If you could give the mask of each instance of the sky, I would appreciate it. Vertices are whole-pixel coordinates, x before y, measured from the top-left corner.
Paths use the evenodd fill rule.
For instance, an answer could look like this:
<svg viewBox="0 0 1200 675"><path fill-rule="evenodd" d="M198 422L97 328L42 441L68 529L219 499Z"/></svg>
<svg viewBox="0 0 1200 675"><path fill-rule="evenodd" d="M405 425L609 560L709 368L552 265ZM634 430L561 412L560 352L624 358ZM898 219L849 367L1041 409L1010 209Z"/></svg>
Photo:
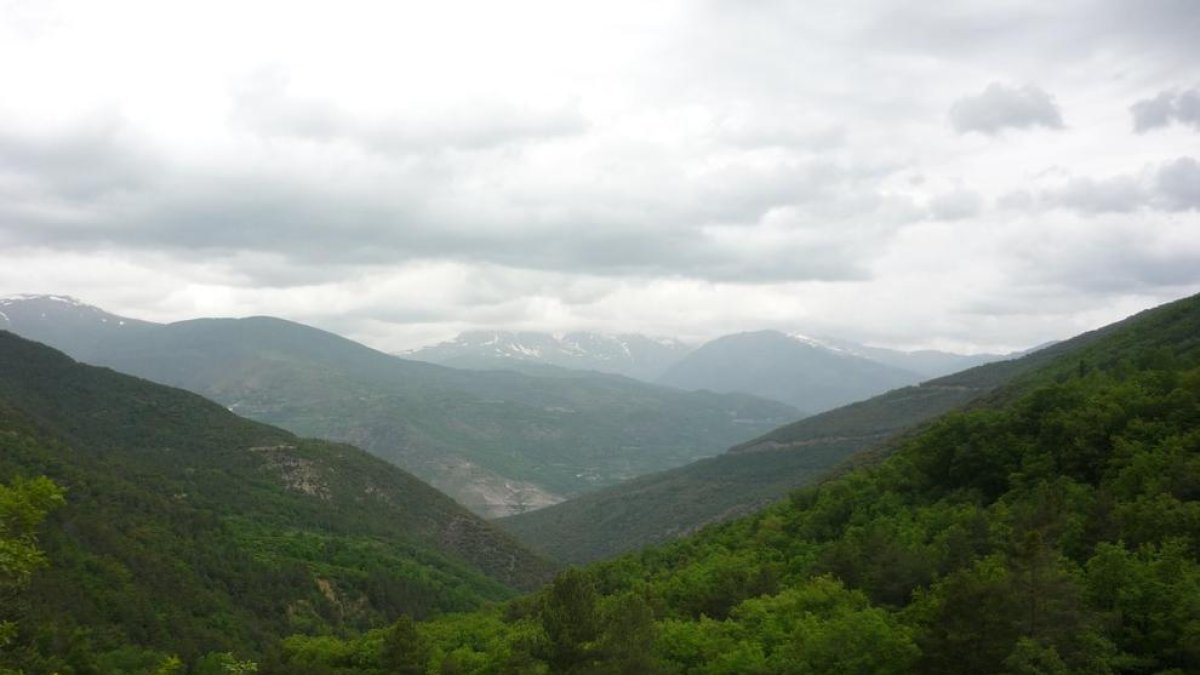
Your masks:
<svg viewBox="0 0 1200 675"><path fill-rule="evenodd" d="M66 293L119 314L152 320L267 314L309 323L394 352L476 329L629 332L698 340L768 327L902 348L930 347L970 352L1018 349L1079 333L1200 289L1200 3L1190 0L1103 0L935 2L723 0L608 2L229 2L0 0L0 293Z"/></svg>

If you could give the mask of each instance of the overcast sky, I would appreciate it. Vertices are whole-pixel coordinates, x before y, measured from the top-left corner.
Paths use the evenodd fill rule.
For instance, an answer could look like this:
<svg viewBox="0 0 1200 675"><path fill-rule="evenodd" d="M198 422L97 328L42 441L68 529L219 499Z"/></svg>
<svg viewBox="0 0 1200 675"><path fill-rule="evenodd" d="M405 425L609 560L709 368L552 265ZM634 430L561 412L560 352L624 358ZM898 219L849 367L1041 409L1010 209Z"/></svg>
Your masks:
<svg viewBox="0 0 1200 675"><path fill-rule="evenodd" d="M161 321L200 316L270 314L311 323L392 351L433 342L470 328L629 331L696 339L758 327L827 334L889 346L985 350L1019 348L1074 334L1200 288L1200 2L1181 0L933 2L732 0L707 2L225 2L0 0L0 293L67 293L120 314Z"/></svg>

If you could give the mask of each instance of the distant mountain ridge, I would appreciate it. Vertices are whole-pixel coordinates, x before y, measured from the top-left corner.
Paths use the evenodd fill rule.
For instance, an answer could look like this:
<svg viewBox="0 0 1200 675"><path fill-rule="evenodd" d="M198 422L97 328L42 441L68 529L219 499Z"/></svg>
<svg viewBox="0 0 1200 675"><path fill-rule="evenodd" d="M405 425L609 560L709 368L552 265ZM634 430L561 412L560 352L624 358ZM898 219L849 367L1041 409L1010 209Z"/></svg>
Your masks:
<svg viewBox="0 0 1200 675"><path fill-rule="evenodd" d="M532 365L543 365L616 374L651 382L693 349L681 341L670 338L653 338L638 334L613 335L590 332L573 332L562 334L503 331L468 331L451 340L402 353L402 357L458 368L481 369L524 369Z"/></svg>
<svg viewBox="0 0 1200 675"><path fill-rule="evenodd" d="M637 334L613 335L593 332L551 333L480 330L461 333L451 340L404 352L403 357L458 368L482 370L501 369L540 375L561 375L560 369L585 370L616 374L691 391L740 392L780 401L806 411L820 411L875 395L885 391L1012 356L995 354L966 355L934 350L905 351L869 346L838 338L818 337L768 330L720 336L697 347L673 338L655 338Z"/></svg>
<svg viewBox="0 0 1200 675"><path fill-rule="evenodd" d="M682 392L613 375L564 371L555 377L536 377L514 372L460 370L394 357L325 331L276 318L198 319L163 325L120 318L71 299L29 295L1 306L14 332L61 349L77 359L202 394L241 414L303 435L353 443L412 472L481 514L497 516L540 507L577 493L707 456L801 416L784 404L748 396Z"/></svg>
<svg viewBox="0 0 1200 675"><path fill-rule="evenodd" d="M807 412L820 412L879 394L892 389L917 383L924 377L916 372L900 369L811 338L774 331L756 331L725 336L707 343L676 363L658 379L659 383L687 390L709 390L717 392L742 392L785 402Z"/></svg>
<svg viewBox="0 0 1200 675"><path fill-rule="evenodd" d="M730 448L726 453L592 492L534 512L520 514L497 521L533 547L570 563L585 563L687 535L711 523L732 519L752 512L825 475L861 452L879 452L894 440L932 418L969 403L1138 319L1134 318L1010 359L1002 359L916 385L897 388L870 398L807 417Z"/></svg>
<svg viewBox="0 0 1200 675"><path fill-rule="evenodd" d="M926 378L939 377L991 362L1018 357L1036 348L1013 353L1001 354L992 353L970 354L962 354L929 349L906 351L869 346L835 338L817 338L815 341L833 348L840 348L854 355L869 359L889 366L916 373Z"/></svg>

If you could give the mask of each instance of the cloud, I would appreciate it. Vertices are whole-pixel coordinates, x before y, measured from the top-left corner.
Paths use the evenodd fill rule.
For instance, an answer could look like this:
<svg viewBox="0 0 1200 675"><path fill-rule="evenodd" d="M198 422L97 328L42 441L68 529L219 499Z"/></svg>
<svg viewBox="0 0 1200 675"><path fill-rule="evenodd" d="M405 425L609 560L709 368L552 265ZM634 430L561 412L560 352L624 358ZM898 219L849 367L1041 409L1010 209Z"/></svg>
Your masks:
<svg viewBox="0 0 1200 675"><path fill-rule="evenodd" d="M1029 84L1019 87L1013 87L994 81L980 94L961 98L952 105L949 115L952 126L959 134L974 131L988 135L995 135L1006 129L1023 129L1040 126L1052 129L1060 129L1064 126L1061 114L1052 96L1035 85Z"/></svg>
<svg viewBox="0 0 1200 675"><path fill-rule="evenodd" d="M134 147L130 142L132 132L123 118L114 110L97 110L83 113L66 122L48 127L0 121L0 177L24 182L25 191L78 203L94 200L112 192L131 189L156 170L157 161L147 149Z"/></svg>
<svg viewBox="0 0 1200 675"><path fill-rule="evenodd" d="M983 204L983 198L976 192L961 189L938 194L930 201L929 208L933 218L939 220L960 220L970 218L979 214Z"/></svg>
<svg viewBox="0 0 1200 675"><path fill-rule="evenodd" d="M1088 177L1073 177L1060 189L1045 193L1046 200L1051 204L1089 214L1108 213L1128 213L1146 205L1151 196L1137 176L1124 175L1103 179L1095 179Z"/></svg>
<svg viewBox="0 0 1200 675"><path fill-rule="evenodd" d="M545 167L500 153L509 174L497 185L492 162L430 150L400 162L384 161L334 144L274 146L266 158L184 166L136 159L146 154L143 141L102 125L43 139L7 165L26 182L42 186L30 193L14 185L12 198L0 205L0 240L14 246L51 246L77 251L123 247L205 259L230 270L230 284L298 288L362 269L427 260L446 260L550 271L565 270L606 275L676 275L714 280L857 279L866 275L864 262L879 249L893 227L911 218L902 200L881 196L876 184L891 168L763 155L753 149L734 149L706 167L676 172L674 164L658 165L649 176L631 170L597 181L596 173L563 174L561 157ZM77 166L109 168L105 180L121 177L117 199L105 191L77 199ZM618 146L576 150L611 156ZM829 221L842 223L833 237L822 230ZM0 128L0 138L20 138ZM637 167L618 154L624 168ZM789 214L783 225L777 214Z"/></svg>
<svg viewBox="0 0 1200 675"><path fill-rule="evenodd" d="M113 0L99 13L83 0L62 0L37 10L36 30L0 2L0 62L6 89L0 110L0 291L71 292L135 315L278 314L339 328L382 345L437 338L468 328L595 329L703 336L764 326L867 337L883 343L1027 346L1179 293L1189 284L1198 219L1195 160L1182 156L1177 133L1130 135L1125 111L1136 96L1148 95L1141 127L1169 124L1189 129L1200 49L1195 33L1200 4L1180 0L962 3L815 2L596 3L583 10L546 1L367 4L347 13L310 3L211 1L202 12L174 12ZM959 311L975 295L1015 309L1012 322ZM1017 129L1063 129L1068 114L1071 131L1020 138Z"/></svg>
<svg viewBox="0 0 1200 675"><path fill-rule="evenodd" d="M296 95L289 90L290 76L286 71L274 68L261 70L239 81L233 88L233 120L246 128L267 137L287 137L323 143L349 142L371 153L400 154L432 149L455 150L472 150L492 148L509 144L580 134L586 130L586 121L571 101L544 106L508 102L501 98L469 98L444 102L433 108L355 112L325 98Z"/></svg>
<svg viewBox="0 0 1200 675"><path fill-rule="evenodd" d="M1028 190L1017 190L1004 195L997 201L1000 207L1013 211L1037 212L1049 209L1064 209L1086 216L1110 214L1129 214L1137 212L1168 213L1200 209L1200 162L1191 157L1180 157L1173 160L1147 165L1136 171L1099 178L1066 173L1035 193Z"/></svg>
<svg viewBox="0 0 1200 675"><path fill-rule="evenodd" d="M1141 100L1132 105L1130 109L1133 118L1134 130L1139 133L1167 126L1174 122L1200 131L1200 88L1194 88L1182 91L1172 90L1163 91L1151 98Z"/></svg>
<svg viewBox="0 0 1200 675"><path fill-rule="evenodd" d="M1156 174L1155 181L1160 198L1169 210L1200 210L1200 162L1190 157L1181 157L1161 167Z"/></svg>

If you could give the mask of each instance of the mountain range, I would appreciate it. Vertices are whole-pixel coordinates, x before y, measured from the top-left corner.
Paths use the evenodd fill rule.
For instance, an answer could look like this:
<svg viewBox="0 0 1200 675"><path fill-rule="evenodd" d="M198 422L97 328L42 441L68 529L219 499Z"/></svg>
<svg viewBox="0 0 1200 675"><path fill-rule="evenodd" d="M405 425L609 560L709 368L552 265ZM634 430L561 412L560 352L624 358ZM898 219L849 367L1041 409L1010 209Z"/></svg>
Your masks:
<svg viewBox="0 0 1200 675"><path fill-rule="evenodd" d="M933 350L903 351L869 346L834 338L816 338L770 330L725 335L696 347L672 338L655 338L634 334L569 333L564 335L530 332L478 331L459 334L455 339L404 353L404 357L461 368L510 370L550 376L559 368L613 373L689 391L740 392L783 402L805 412L819 412L934 377L1008 357L994 354L964 355Z"/></svg>
<svg viewBox="0 0 1200 675"><path fill-rule="evenodd" d="M791 406L747 395L686 392L612 375L566 370L548 378L506 371L466 371L398 358L315 328L274 318L204 319L158 324L117 316L63 296L26 296L0 300L4 328L59 349L80 360L199 393L242 415L305 435L353 443L416 474L482 515L508 515L556 502L568 496L707 456L802 416Z"/></svg>
<svg viewBox="0 0 1200 675"><path fill-rule="evenodd" d="M522 370L535 373L544 372L541 366L554 366L576 370L587 370L621 375L652 383L668 368L692 350L684 342L667 338L653 338L637 334L610 335L591 332L574 332L558 335L538 332L472 331L459 334L454 339L403 353L404 357L457 368Z"/></svg>

